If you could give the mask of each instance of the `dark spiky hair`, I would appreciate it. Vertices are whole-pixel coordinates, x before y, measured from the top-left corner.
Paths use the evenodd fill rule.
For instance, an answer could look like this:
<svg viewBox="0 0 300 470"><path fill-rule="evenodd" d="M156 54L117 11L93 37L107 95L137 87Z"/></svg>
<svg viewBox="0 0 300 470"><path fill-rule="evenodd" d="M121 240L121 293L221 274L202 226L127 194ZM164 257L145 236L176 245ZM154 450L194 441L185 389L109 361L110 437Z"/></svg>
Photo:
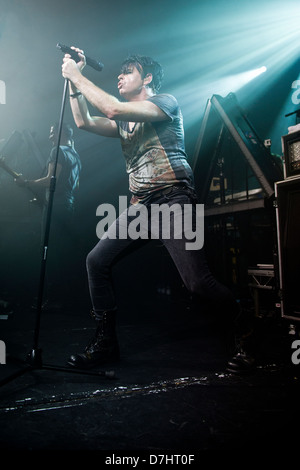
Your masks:
<svg viewBox="0 0 300 470"><path fill-rule="evenodd" d="M142 78L146 77L148 73L152 74L152 80L149 85L150 89L151 87L155 93L160 89L164 74L162 67L158 62L154 61L151 57L139 55L138 54L134 54L128 56L124 61L121 66L121 73L125 73L128 66L134 65L141 74Z"/></svg>

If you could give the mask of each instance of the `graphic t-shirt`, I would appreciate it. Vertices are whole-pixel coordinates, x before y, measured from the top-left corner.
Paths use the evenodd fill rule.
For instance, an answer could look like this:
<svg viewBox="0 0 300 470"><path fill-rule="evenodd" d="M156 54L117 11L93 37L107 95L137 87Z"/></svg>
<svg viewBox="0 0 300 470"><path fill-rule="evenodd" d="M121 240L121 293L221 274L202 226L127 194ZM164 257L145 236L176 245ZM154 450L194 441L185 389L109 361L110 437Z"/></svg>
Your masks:
<svg viewBox="0 0 300 470"><path fill-rule="evenodd" d="M154 122L136 122L132 131L130 131L128 122L120 121L117 122L123 151L126 162L126 170L129 175L129 188L133 196L133 200L141 201L155 191L163 189L175 184L183 184L190 188L194 188L193 174L190 166L187 161L187 156L185 152L184 135L182 114L176 99L171 94L159 94L148 99L160 108L169 118L169 120Z"/></svg>

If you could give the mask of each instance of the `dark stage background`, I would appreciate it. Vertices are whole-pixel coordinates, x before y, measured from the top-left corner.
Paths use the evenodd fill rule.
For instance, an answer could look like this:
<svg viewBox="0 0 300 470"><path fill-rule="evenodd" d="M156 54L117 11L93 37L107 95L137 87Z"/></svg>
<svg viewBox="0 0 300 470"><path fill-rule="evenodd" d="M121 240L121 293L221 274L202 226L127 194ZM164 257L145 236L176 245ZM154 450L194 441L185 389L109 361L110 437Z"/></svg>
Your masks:
<svg viewBox="0 0 300 470"><path fill-rule="evenodd" d="M203 465L202 451L211 464L217 454L223 466L226 457L242 466L252 458L255 465L262 462L262 455L276 459L283 449L286 464L298 455L299 391L299 364L291 362L291 342L297 337L295 325L282 325L275 304L277 290L261 290L256 297L249 291L247 269L259 263L273 264L275 208L271 197L267 208L230 212L230 205L205 218L207 229L205 244L212 270L220 279L231 287L239 300L243 300L253 318L255 309L254 333L257 359L256 367L248 377L226 373L226 364L233 351L228 345L226 318L221 310L216 319L209 306L193 304L185 291L169 257L157 242L121 262L115 267L114 278L119 303L117 327L121 350L121 362L108 367L116 372L115 379L42 370L32 370L13 381L6 378L20 369L18 359L25 359L33 344L36 311L33 298L37 296L41 255L40 208L30 202L31 194L16 185L10 175L0 168L0 346L6 345L7 365L0 364L0 452L8 451L10 464L17 450L30 450L31 464L34 450L50 450L56 464L60 455L55 450L103 450L104 458L144 451L156 454L196 454L195 465ZM187 153L191 165L196 161L196 150L207 102L214 95L225 97L232 92L262 141L271 139L271 150L281 162L281 138L296 121L295 115L284 117L300 106L299 48L300 0L127 0L0 0L0 155L5 153L6 164L29 179L40 177L51 148L48 138L50 125L59 119L64 81L61 75L62 53L56 47L57 43L79 46L89 56L105 63L101 74L87 66L85 75L105 90L117 96L117 77L121 61L131 52L152 56L164 66L165 76L161 92L175 94L183 112ZM96 242L96 208L103 203L111 203L118 209L118 197L128 195L128 180L118 139L103 138L75 129L75 144L84 165L77 200L75 236L79 242L73 255L71 295L66 295L64 308L48 304L42 310L40 341L45 363L64 365L71 354L81 352L94 332L95 325L89 314L90 307L85 270L85 256ZM233 169L234 174L246 174L245 162L231 142L226 142L225 169ZM56 244L50 234L48 262L52 262ZM205 182L206 173L198 164L197 181ZM239 178L235 178L235 192L245 191ZM64 121L73 124L68 102ZM296 217L288 217L292 231L297 228ZM211 200L218 200L218 193L212 190ZM78 461L79 452L71 454Z"/></svg>
<svg viewBox="0 0 300 470"><path fill-rule="evenodd" d="M120 63L129 53L135 52L155 57L164 66L165 78L161 91L175 94L181 106L185 122L187 152L191 164L206 102L214 94L226 95L233 91L262 139L272 139L272 152L281 155L281 135L286 134L288 126L295 124L295 115L285 119L284 114L296 110L299 66L298 1L260 1L243 2L233 1L195 1L185 2L180 0L143 2L133 0L126 2L101 0L73 1L1 0L0 17L1 90L0 121L0 153L14 133L21 139L7 156L6 163L29 179L40 177L50 150L48 135L50 125L58 120L63 90L61 71L62 54L56 47L57 42L81 47L90 56L103 62L105 67L101 74L88 66L84 72L90 79L110 93L117 95L117 79ZM25 190L16 186L10 176L0 169L0 251L1 259L0 290L4 297L17 298L33 296L39 273L40 209L27 202L32 196ZM96 241L96 207L102 203L112 203L118 207L118 195L128 195L127 174L118 141L93 135L75 129L75 143L84 164L77 201L76 227L81 247L75 255L78 259L78 274L85 286L84 256ZM137 255L126 268L133 272L141 272L145 281L146 267ZM248 73L262 66L267 66L266 72L251 80ZM72 117L67 103L64 120L72 124ZM154 272L161 271L151 256Z"/></svg>

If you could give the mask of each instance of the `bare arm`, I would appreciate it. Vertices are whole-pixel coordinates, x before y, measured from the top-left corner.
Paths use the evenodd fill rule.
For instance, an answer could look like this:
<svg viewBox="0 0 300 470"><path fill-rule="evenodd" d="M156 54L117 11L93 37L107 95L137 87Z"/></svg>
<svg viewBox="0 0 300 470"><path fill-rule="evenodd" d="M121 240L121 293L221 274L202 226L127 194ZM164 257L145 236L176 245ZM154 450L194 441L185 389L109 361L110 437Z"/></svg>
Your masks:
<svg viewBox="0 0 300 470"><path fill-rule="evenodd" d="M51 178L54 174L54 163L50 163L48 166L48 172L46 176L42 178L35 180L29 180L27 183L30 187L34 188L35 187L42 187L46 188L50 186L50 182ZM60 175L62 167L60 164L57 164L56 173L56 178L58 179Z"/></svg>
<svg viewBox="0 0 300 470"><path fill-rule="evenodd" d="M24 186L28 187L33 190L35 189L42 188L46 188L50 187L50 184L51 178L54 174L54 163L50 163L48 167L48 172L46 176L42 178L34 180L24 180L21 174L20 177L15 180L18 185L20 186ZM56 177L58 180L62 167L60 164L57 164L56 173Z"/></svg>
<svg viewBox="0 0 300 470"><path fill-rule="evenodd" d="M116 122L109 119L107 117L91 116L88 108L86 100L83 94L73 97L71 95L78 92L78 89L69 81L70 93L70 103L73 116L75 122L78 128L94 133L109 137L118 137L118 132Z"/></svg>
<svg viewBox="0 0 300 470"><path fill-rule="evenodd" d="M122 102L98 87L81 74L75 76L73 83L76 87L88 101L109 119L112 120L122 120L132 122L159 121L168 119L165 113L157 106L153 103L145 100L139 101Z"/></svg>

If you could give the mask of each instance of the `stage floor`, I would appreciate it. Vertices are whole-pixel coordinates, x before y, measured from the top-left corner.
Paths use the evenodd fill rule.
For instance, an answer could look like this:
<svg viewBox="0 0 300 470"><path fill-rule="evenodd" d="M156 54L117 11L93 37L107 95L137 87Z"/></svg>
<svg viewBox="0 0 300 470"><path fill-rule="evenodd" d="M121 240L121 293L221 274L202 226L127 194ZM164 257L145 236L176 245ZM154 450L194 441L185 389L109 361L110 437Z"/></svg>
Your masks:
<svg viewBox="0 0 300 470"><path fill-rule="evenodd" d="M228 352L220 330L208 311L197 314L186 299L171 295L153 295L138 304L126 298L118 313L118 333L121 351L121 362L104 367L101 372L114 371L115 377L87 375L37 368L18 375L24 366L15 359L24 360L33 346L36 311L20 304L5 320L0 320L1 338L6 343L7 363L0 366L0 379L9 381L0 387L0 451L28 450L101 451L104 456L129 455L144 451L151 454L212 454L240 450L251 451L251 455L262 450L275 453L288 447L292 449L297 439L294 430L299 420L299 369L291 363L288 337L277 319L264 319L256 370L249 375L235 376L225 371ZM94 324L88 313L88 307L77 300L70 308L49 308L42 311L39 339L43 364L64 367L70 354L81 351L94 332ZM16 371L17 377L10 379Z"/></svg>

